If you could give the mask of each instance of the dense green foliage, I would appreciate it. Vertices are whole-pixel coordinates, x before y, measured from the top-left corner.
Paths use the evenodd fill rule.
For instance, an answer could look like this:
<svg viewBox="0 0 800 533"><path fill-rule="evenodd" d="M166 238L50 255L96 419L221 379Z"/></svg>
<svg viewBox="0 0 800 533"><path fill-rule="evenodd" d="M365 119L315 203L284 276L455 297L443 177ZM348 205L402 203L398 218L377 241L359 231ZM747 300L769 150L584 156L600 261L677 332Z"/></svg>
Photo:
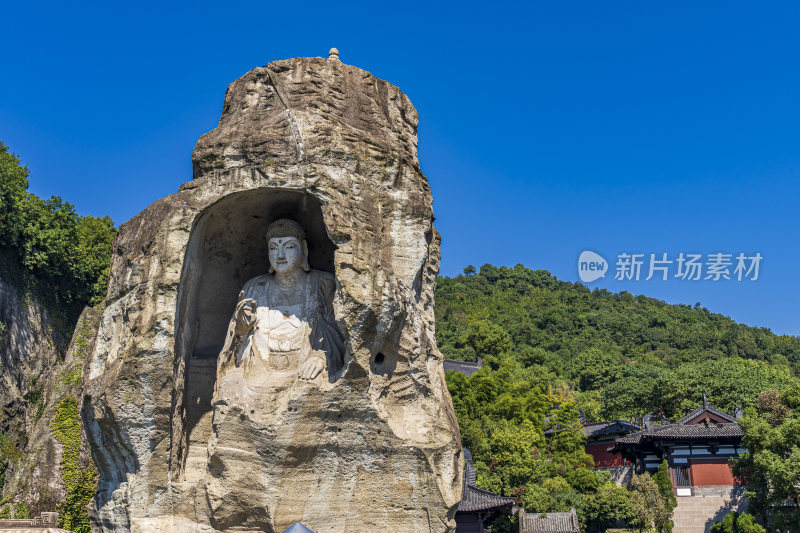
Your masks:
<svg viewBox="0 0 800 533"><path fill-rule="evenodd" d="M710 529L710 533L766 533L766 529L757 523L752 515L746 513L740 514L734 511L725 516L722 521L715 522Z"/></svg>
<svg viewBox="0 0 800 533"><path fill-rule="evenodd" d="M0 454L0 496L2 493L2 491L5 484L5 473L7 469L8 465L8 459L4 456Z"/></svg>
<svg viewBox="0 0 800 533"><path fill-rule="evenodd" d="M0 519L5 514L7 518L11 516L11 506L2 498L3 490L6 480L6 472L10 464L20 460L22 456L21 454L6 432L0 431Z"/></svg>
<svg viewBox="0 0 800 533"><path fill-rule="evenodd" d="M62 337L68 338L78 316L86 304L96 303L105 296L112 242L115 231L112 219L78 215L73 206L57 197L44 200L27 191L29 172L4 144L0 143L0 278L15 285L26 300L32 298L47 305ZM62 445L61 475L66 498L59 506L60 525L77 533L90 531L86 507L96 488L97 472L90 458L81 455L81 426L76 395L81 381L81 361L62 368L57 390L70 392L56 407L56 415L49 423L56 440ZM37 376L30 376L24 398L35 422L46 412L44 382ZM0 432L0 494L3 486L5 470L9 464L22 461L19 443L25 439L17 434L15 441ZM79 327L77 357L85 358L90 333L87 324ZM18 508L23 502L1 508L0 512L20 517L27 509Z"/></svg>
<svg viewBox="0 0 800 533"><path fill-rule="evenodd" d="M31 518L31 513L26 504L22 501L11 503L6 503L0 506L0 519L27 519Z"/></svg>
<svg viewBox="0 0 800 533"><path fill-rule="evenodd" d="M748 451L732 463L732 470L747 486L747 494L750 499L750 510L764 522L768 511L777 531L800 531L800 384L781 392L773 390L762 393L759 397L757 406L746 410L744 417L740 421L744 434L742 444Z"/></svg>
<svg viewBox="0 0 800 533"><path fill-rule="evenodd" d="M638 476L634 476L631 483L632 494L631 498L633 506L633 517L630 522L633 527L639 532L671 533L673 524L671 520L672 512L669 502L665 500L662 489L656 479L647 473Z"/></svg>
<svg viewBox="0 0 800 533"><path fill-rule="evenodd" d="M759 392L773 388L781 391L797 381L795 374L800 368L800 338L774 335L767 329L746 326L697 306L669 305L660 300L599 289L591 290L581 284L559 281L544 270L533 271L519 265L513 268L484 265L478 274L439 278L436 294L437 339L441 350L447 359L472 360L503 354L534 374L549 376L547 383L561 382L575 391L577 404L592 419L636 418L660 411L671 418L697 406L704 391L712 405L730 412L755 404Z"/></svg>
<svg viewBox="0 0 800 533"><path fill-rule="evenodd" d="M620 521L633 524L637 517L632 496L632 491L624 487L619 487L608 481L604 481L594 493L585 494L582 499L579 517L581 522L586 528L587 533L601 533L614 526Z"/></svg>
<svg viewBox="0 0 800 533"><path fill-rule="evenodd" d="M66 498L64 502L59 506L59 527L67 529L76 533L91 533L87 510L87 506L90 500L94 496L97 483L98 473L91 459L81 459L81 425L78 409L78 404L75 398L69 394L57 407L57 412L50 425L55 437L63 448L60 470Z"/></svg>
<svg viewBox="0 0 800 533"><path fill-rule="evenodd" d="M468 378L457 372L448 372L448 385L461 428L463 444L472 450L479 486L503 494L517 496L521 504L530 512L566 511L579 503L581 489L594 489L600 483L593 471L593 460L584 451L585 438L581 430L578 412L572 399L561 391L546 390L542 381L509 360L497 362L496 370L481 371ZM548 439L544 434L544 417L559 430Z"/></svg>
<svg viewBox="0 0 800 533"><path fill-rule="evenodd" d="M663 533L671 533L674 524L671 519L674 510L677 505L677 499L673 491L673 487L669 471L669 467L666 460L660 464L656 473L652 478L656 485L660 494L663 507L663 514L655 524L657 530Z"/></svg>
<svg viewBox="0 0 800 533"><path fill-rule="evenodd" d="M13 442L9 435L4 432L0 432L0 459L10 462L16 462L21 458L21 454Z"/></svg>
<svg viewBox="0 0 800 533"><path fill-rule="evenodd" d="M512 347L501 333L487 323L481 323L467 342L501 351L499 356L487 354L485 368L469 377L455 371L447 371L447 381L460 427L463 445L471 449L477 473L477 486L505 495L516 497L519 504L529 512L567 511L574 506L589 531L601 531L620 520L638 526L641 531L671 532L670 519L675 502L665 464L652 481L649 476L632 490L615 487L608 479L606 473L595 472L592 458L584 452L585 437L572 393L567 388L552 386L558 381L551 375L539 373L538 369L522 367L508 352ZM502 518L491 528L495 532L513 531L513 523Z"/></svg>
<svg viewBox="0 0 800 533"><path fill-rule="evenodd" d="M585 453L578 408L582 408L590 420L633 418L660 412L673 419L698 406L704 392L712 405L730 412L757 405L759 394L770 389L789 391L800 383L794 373L800 366L800 338L773 335L769 330L741 325L697 306L671 305L647 297L585 288L582 284L561 282L545 271L484 265L479 272L439 279L436 295L437 339L445 357L461 360L484 359L484 368L469 378L453 370L446 375L461 430L463 444L473 451L479 486L516 499L529 512L565 511L575 506L587 531L601 531L621 521L641 531L671 532L671 516L677 504L665 462L654 476L636 476L630 489L617 488L593 468L592 460ZM506 531L497 524L492 531Z"/></svg>
<svg viewBox="0 0 800 533"><path fill-rule="evenodd" d="M0 250L3 256L3 276L45 296L42 300L51 304L66 317L74 319L83 306L105 296L112 241L115 231L112 220L108 217L79 216L72 205L55 196L45 201L28 191L28 169L0 142Z"/></svg>

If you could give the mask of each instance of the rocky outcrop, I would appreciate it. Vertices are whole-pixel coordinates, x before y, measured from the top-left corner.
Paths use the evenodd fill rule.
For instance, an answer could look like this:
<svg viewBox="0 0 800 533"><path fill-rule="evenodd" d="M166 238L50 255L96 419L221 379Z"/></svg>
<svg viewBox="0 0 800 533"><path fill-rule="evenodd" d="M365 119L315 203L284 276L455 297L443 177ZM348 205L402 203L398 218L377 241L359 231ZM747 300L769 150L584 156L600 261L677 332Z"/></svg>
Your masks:
<svg viewBox="0 0 800 533"><path fill-rule="evenodd" d="M450 532L462 487L460 438L434 337L433 291L439 264L439 234L434 230L431 192L417 160L417 112L399 88L335 59L295 58L254 69L229 86L219 126L199 139L193 155L194 179L121 226L115 240L107 298L84 378L83 419L101 477L98 495L91 511L96 529L119 532L226 531L280 532L298 520L317 532ZM345 345L344 367L313 381L298 380L270 409L249 408L214 394L219 354L243 283L268 270L264 233L269 222L285 216L301 223L307 236L310 268L334 275L333 315Z"/></svg>
<svg viewBox="0 0 800 533"><path fill-rule="evenodd" d="M64 468L89 470L88 449L82 443L77 407L82 370L93 330L97 328L96 313L88 308L79 321L69 351L65 319L41 303L41 297L24 288L24 283L14 283L0 279L0 404L4 408L0 415L0 469L5 464L0 502L0 517L23 517L45 511L53 511L64 502L70 487L64 480ZM77 435L78 442L70 442L65 455L63 427L70 427L70 439ZM15 268L4 258L4 271L15 273ZM71 413L63 408L68 404L73 406ZM18 279L23 275L16 272Z"/></svg>

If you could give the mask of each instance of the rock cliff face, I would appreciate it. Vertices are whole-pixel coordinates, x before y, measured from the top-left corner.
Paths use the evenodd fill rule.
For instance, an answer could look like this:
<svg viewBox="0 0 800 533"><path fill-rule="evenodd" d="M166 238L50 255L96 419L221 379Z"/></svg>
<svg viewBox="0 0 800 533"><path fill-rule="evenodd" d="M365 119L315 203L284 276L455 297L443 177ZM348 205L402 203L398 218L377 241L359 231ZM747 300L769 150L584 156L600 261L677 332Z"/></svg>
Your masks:
<svg viewBox="0 0 800 533"><path fill-rule="evenodd" d="M89 309L82 316L74 338L81 338L68 350L69 340L57 326L59 321L35 297L16 285L0 278L0 389L0 516L24 517L56 509L65 499L65 487L62 469L66 464L61 435L53 430L53 419L62 414L59 419L75 428L80 440L80 421L74 408L72 420L64 418L64 405L76 406L75 394L80 388L81 372L88 345L81 335L94 316L93 310ZM83 448L84 456L80 456L81 442L75 443L74 469L87 466L88 448Z"/></svg>
<svg viewBox="0 0 800 533"><path fill-rule="evenodd" d="M319 533L453 531L455 508L461 495L462 460L459 434L434 337L433 291L439 264L439 234L434 230L431 192L417 160L417 112L399 88L335 59L295 58L254 69L228 87L219 127L200 138L193 154L194 178L173 195L159 200L120 228L114 246L108 294L84 377L83 421L102 480L91 513L97 530L122 532L225 531L282 531L297 520ZM307 234L310 267L335 275L333 312L347 349L343 368L315 382L297 381L274 407L258 412L214 395L219 354L243 283L268 269L264 233L269 222L284 216L299 221Z"/></svg>

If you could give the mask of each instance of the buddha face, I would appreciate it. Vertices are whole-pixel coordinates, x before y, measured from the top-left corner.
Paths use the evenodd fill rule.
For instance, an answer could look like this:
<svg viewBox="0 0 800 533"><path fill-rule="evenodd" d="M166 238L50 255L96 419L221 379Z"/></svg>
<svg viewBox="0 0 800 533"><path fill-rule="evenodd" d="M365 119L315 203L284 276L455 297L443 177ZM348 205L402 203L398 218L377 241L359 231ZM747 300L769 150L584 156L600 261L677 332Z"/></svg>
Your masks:
<svg viewBox="0 0 800 533"><path fill-rule="evenodd" d="M268 255L270 264L278 275L282 275L291 274L301 269L304 261L304 248L301 242L295 237L275 237L268 240Z"/></svg>

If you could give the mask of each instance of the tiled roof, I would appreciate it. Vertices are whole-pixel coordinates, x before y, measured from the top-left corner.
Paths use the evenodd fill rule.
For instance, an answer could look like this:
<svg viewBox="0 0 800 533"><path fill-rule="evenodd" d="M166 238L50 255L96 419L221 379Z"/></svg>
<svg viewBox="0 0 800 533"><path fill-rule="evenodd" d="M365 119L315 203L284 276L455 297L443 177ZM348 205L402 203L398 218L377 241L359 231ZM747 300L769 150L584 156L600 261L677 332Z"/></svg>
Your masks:
<svg viewBox="0 0 800 533"><path fill-rule="evenodd" d="M490 491L478 488L474 486L476 479L476 471L474 467L471 451L464 447L465 461L465 466L462 495L462 499L458 507L458 512L470 512L508 506L509 511L515 502L515 498L500 496Z"/></svg>
<svg viewBox="0 0 800 533"><path fill-rule="evenodd" d="M545 514L537 513L525 513L520 515L520 533L576 533L580 532L580 527L575 509L573 507L570 512L550 513Z"/></svg>
<svg viewBox="0 0 800 533"><path fill-rule="evenodd" d="M471 376L482 368L482 362L469 362L444 359L443 363L444 371L453 370L463 373L468 377Z"/></svg>
<svg viewBox="0 0 800 533"><path fill-rule="evenodd" d="M732 423L736 422L736 418L722 411L712 407L708 406L702 406L689 413L682 419L677 424L685 424L701 415L705 410L727 421Z"/></svg>
<svg viewBox="0 0 800 533"><path fill-rule="evenodd" d="M686 425L682 424L669 424L646 429L616 439L616 444L637 444L647 438L675 439L741 438L743 434L742 430L737 423L726 423L724 424L713 424L709 425L701 424Z"/></svg>
<svg viewBox="0 0 800 533"><path fill-rule="evenodd" d="M588 438L596 438L609 435L624 434L640 430L639 426L620 420L614 420L616 421L588 423L584 427L584 432Z"/></svg>
<svg viewBox="0 0 800 533"><path fill-rule="evenodd" d="M465 484L462 495L462 499L458 507L458 511L463 512L469 512L496 508L501 507L508 507L509 512L515 502L515 498L509 497L503 497L489 491Z"/></svg>

